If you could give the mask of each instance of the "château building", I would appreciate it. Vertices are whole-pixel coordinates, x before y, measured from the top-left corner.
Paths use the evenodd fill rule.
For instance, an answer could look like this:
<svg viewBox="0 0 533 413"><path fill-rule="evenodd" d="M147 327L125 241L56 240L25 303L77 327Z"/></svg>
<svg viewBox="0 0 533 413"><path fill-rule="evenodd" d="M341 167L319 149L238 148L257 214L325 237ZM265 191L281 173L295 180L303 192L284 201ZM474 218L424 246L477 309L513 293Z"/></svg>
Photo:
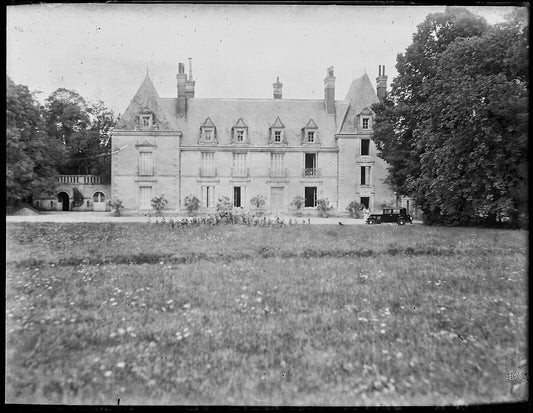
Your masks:
<svg viewBox="0 0 533 413"><path fill-rule="evenodd" d="M393 192L384 182L388 166L377 154L372 138L374 113L370 107L386 94L387 78L380 65L376 91L366 73L353 81L343 100L336 100L335 79L333 67L328 68L324 83L324 99L284 99L279 77L273 85L273 97L264 99L200 98L195 96L195 82L189 60L189 75L185 73L185 65L179 62L177 77L177 96L168 98L159 96L148 74L112 132L112 165L111 198L121 200L126 210L141 212L153 209L150 200L163 194L168 201L167 209L179 213L186 212L184 201L187 196L196 196L201 202L201 213L215 210L218 199L226 195L236 207L251 208L250 199L258 194L266 198L266 210L273 214L292 213L291 201L297 196L305 197L305 210L316 214L317 199L328 199L338 214L347 214L346 208L351 201L357 201L373 209L395 200Z"/></svg>

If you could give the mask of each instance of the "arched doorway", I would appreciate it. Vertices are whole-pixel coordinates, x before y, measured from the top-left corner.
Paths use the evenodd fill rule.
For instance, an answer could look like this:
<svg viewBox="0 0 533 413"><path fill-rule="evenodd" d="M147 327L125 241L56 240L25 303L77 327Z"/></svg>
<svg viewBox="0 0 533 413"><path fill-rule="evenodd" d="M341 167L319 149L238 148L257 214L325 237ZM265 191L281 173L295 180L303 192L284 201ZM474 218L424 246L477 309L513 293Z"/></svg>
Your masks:
<svg viewBox="0 0 533 413"><path fill-rule="evenodd" d="M69 211L69 206L70 202L69 201L70 199L68 193L64 192L60 192L58 195L58 202L61 203L62 203L62 211Z"/></svg>
<svg viewBox="0 0 533 413"><path fill-rule="evenodd" d="M105 195L102 191L98 191L93 194L93 210L96 211L105 211Z"/></svg>

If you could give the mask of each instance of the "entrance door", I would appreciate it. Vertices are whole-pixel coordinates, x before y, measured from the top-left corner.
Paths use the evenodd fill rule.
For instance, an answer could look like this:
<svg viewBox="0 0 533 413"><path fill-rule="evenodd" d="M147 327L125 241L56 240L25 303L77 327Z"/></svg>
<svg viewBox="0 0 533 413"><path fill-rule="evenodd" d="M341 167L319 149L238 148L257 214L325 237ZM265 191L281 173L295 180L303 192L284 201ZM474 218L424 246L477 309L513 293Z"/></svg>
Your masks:
<svg viewBox="0 0 533 413"><path fill-rule="evenodd" d="M61 205L61 209L59 210L65 211L69 211L69 195L65 192L60 192L58 195L58 203L62 204Z"/></svg>
<svg viewBox="0 0 533 413"><path fill-rule="evenodd" d="M272 214L278 216L283 213L284 209L284 188L282 187L272 187L271 190L271 206Z"/></svg>

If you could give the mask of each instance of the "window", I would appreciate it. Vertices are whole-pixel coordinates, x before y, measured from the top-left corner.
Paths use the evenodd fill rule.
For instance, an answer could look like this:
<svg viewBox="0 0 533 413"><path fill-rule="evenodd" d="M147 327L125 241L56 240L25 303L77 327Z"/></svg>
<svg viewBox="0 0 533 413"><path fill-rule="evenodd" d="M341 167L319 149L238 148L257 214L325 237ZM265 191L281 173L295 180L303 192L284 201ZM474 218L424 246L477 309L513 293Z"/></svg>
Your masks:
<svg viewBox="0 0 533 413"><path fill-rule="evenodd" d="M282 153L272 153L271 156L271 175L280 177L285 175L284 172L284 154Z"/></svg>
<svg viewBox="0 0 533 413"><path fill-rule="evenodd" d="M236 207L241 207L242 205L242 199L241 194L242 196L242 190L241 192L242 187L238 186L235 186L234 189L234 197L233 206Z"/></svg>
<svg viewBox="0 0 533 413"><path fill-rule="evenodd" d="M238 130L237 133L237 142L241 143L244 142L244 131L240 130Z"/></svg>
<svg viewBox="0 0 533 413"><path fill-rule="evenodd" d="M214 206L214 191L215 187L213 186L202 186L202 207L205 208L213 208Z"/></svg>
<svg viewBox="0 0 533 413"><path fill-rule="evenodd" d="M274 134L274 142L278 142L277 143L281 142L281 131L275 131Z"/></svg>
<svg viewBox="0 0 533 413"><path fill-rule="evenodd" d="M204 132L204 140L207 142L212 142L213 140L213 130L211 129L205 129Z"/></svg>
<svg viewBox="0 0 533 413"><path fill-rule="evenodd" d="M314 143L315 141L315 132L313 131L308 131L307 134L307 139L308 143Z"/></svg>
<svg viewBox="0 0 533 413"><path fill-rule="evenodd" d="M369 202L370 198L368 197L360 197L360 203L366 207L368 210L369 206Z"/></svg>
<svg viewBox="0 0 533 413"><path fill-rule="evenodd" d="M315 153L306 153L305 155L304 176L316 176L318 175L317 164L317 154Z"/></svg>
<svg viewBox="0 0 533 413"><path fill-rule="evenodd" d="M140 209L151 209L151 201L152 197L151 193L152 191L152 187L150 186L140 186Z"/></svg>
<svg viewBox="0 0 533 413"><path fill-rule="evenodd" d="M152 152L139 152L139 175L153 175L154 171L153 170L153 156Z"/></svg>
<svg viewBox="0 0 533 413"><path fill-rule="evenodd" d="M361 139L361 155L369 155L370 149L370 139Z"/></svg>
<svg viewBox="0 0 533 413"><path fill-rule="evenodd" d="M152 121L152 115L150 114L146 115L142 115L140 116L141 124L141 128L143 129L147 129L151 127Z"/></svg>
<svg viewBox="0 0 533 413"><path fill-rule="evenodd" d="M369 129L369 118L363 118L362 121L362 129L367 130Z"/></svg>
<svg viewBox="0 0 533 413"><path fill-rule="evenodd" d="M95 192L93 196L93 201L96 202L105 202L105 195L101 192Z"/></svg>
<svg viewBox="0 0 533 413"><path fill-rule="evenodd" d="M204 176L215 176L216 174L214 156L214 152L202 152L201 156L202 158L201 175Z"/></svg>
<svg viewBox="0 0 533 413"><path fill-rule="evenodd" d="M317 187L305 187L305 207L316 207L317 203Z"/></svg>
<svg viewBox="0 0 533 413"><path fill-rule="evenodd" d="M370 166L361 166L361 177L360 184L363 185L370 185Z"/></svg>
<svg viewBox="0 0 533 413"><path fill-rule="evenodd" d="M233 175L236 176L247 176L248 174L246 153L234 153L233 156Z"/></svg>

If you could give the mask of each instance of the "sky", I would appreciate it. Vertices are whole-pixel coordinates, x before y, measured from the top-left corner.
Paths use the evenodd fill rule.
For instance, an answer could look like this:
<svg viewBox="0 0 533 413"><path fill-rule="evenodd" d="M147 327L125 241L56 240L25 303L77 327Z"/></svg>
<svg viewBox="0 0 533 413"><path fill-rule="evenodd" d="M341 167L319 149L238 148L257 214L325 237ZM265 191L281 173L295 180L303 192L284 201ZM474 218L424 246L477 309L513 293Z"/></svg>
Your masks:
<svg viewBox="0 0 533 413"><path fill-rule="evenodd" d="M367 73L374 87L379 65L385 65L389 84L397 74L394 68L397 54L404 52L411 42L417 27L429 13L443 11L445 6L348 6L326 5L300 6L274 5L140 4L39 4L7 6L7 73L15 83L26 85L32 91L40 92L35 96L42 102L57 88L73 89L90 102L100 100L117 114L123 113L148 72L161 97L176 97L176 76L179 62L184 62L188 73L188 58L192 58L193 77L196 81L195 96L201 98L273 98L273 84L278 76L283 85L283 99L323 99L323 81L328 67L334 66L336 81L336 100L344 99L352 80ZM499 23L512 7L466 7L485 17L489 23Z"/></svg>

